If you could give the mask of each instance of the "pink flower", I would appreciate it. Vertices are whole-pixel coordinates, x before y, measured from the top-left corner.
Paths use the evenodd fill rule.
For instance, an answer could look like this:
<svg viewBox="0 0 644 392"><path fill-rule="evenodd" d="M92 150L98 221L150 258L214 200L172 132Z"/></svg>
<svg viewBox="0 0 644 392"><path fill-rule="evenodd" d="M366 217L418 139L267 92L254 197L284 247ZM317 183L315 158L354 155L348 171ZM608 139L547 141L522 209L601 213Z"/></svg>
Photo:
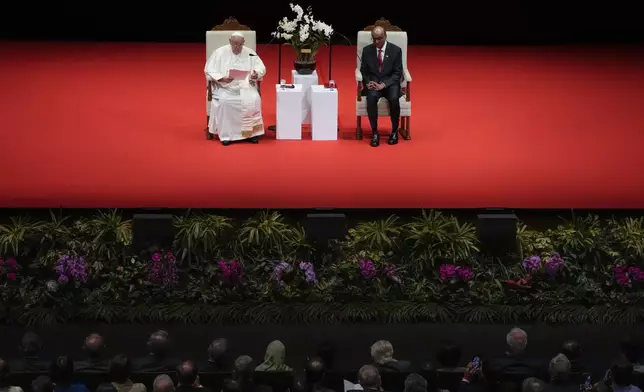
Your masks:
<svg viewBox="0 0 644 392"><path fill-rule="evenodd" d="M161 260L161 256L158 252L153 254L152 259L153 261L158 262Z"/></svg>
<svg viewBox="0 0 644 392"><path fill-rule="evenodd" d="M7 279L13 281L15 281L17 277L17 274L15 273L8 273L7 275Z"/></svg>
<svg viewBox="0 0 644 392"><path fill-rule="evenodd" d="M641 268L637 267L630 267L629 270L628 274L632 279L636 281L640 281L644 280L644 272Z"/></svg>
<svg viewBox="0 0 644 392"><path fill-rule="evenodd" d="M226 263L224 260L220 260L218 263L218 265L221 271L223 276L226 280L230 278L231 274L231 269Z"/></svg>
<svg viewBox="0 0 644 392"><path fill-rule="evenodd" d="M166 256L167 259L171 262L172 262L176 261L176 257L175 256L172 252L168 252Z"/></svg>
<svg viewBox="0 0 644 392"><path fill-rule="evenodd" d="M443 264L442 266L441 264L439 271L441 280L445 281L451 279L455 278L457 275L456 265L447 264Z"/></svg>
<svg viewBox="0 0 644 392"><path fill-rule="evenodd" d="M458 266L460 267L456 267L456 272L459 278L463 281L468 281L472 279L473 277L472 269L468 267L464 267Z"/></svg>

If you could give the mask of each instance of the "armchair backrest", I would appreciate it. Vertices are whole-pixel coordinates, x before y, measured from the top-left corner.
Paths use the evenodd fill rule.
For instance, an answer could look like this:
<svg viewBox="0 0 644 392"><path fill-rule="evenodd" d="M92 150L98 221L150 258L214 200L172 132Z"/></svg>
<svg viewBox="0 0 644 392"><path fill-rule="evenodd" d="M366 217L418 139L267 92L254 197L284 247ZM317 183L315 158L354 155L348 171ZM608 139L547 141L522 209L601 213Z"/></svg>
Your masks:
<svg viewBox="0 0 644 392"><path fill-rule="evenodd" d="M364 47L372 43L371 30L377 26L383 27L387 33L387 41L393 43L401 48L403 57L403 68L407 69L407 52L408 44L407 33L401 30L399 27L391 25L389 21L384 19L380 19L373 24L358 32L357 39L357 67L360 68L361 64L360 56L362 55L362 51Z"/></svg>
<svg viewBox="0 0 644 392"><path fill-rule="evenodd" d="M239 24L237 20L233 18L230 18L225 20L222 24L216 26L211 30L206 32L206 59L208 59L215 50L225 45L228 45L231 34L236 31L241 32L244 36L245 42L245 46L255 51L256 51L256 32L250 29L248 26Z"/></svg>

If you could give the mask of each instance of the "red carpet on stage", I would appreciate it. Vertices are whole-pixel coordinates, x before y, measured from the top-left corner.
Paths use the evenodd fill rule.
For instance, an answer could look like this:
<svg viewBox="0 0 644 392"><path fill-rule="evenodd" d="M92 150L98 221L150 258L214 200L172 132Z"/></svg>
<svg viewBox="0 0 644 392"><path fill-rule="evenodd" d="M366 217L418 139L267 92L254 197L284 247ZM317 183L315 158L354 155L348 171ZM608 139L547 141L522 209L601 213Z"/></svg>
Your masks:
<svg viewBox="0 0 644 392"><path fill-rule="evenodd" d="M529 208L644 208L644 54L637 48L559 48L409 47L409 68L413 77L411 142L403 140L396 146L369 147L369 139L355 140L355 47L334 47L332 76L340 90L340 141L312 141L308 132L303 141L277 141L271 131L258 143L226 146L205 139L205 82L203 72L205 51L204 44L0 42L0 99L2 164L0 170L0 207L124 207L283 208L333 207L342 208L465 208L488 207ZM262 87L265 124L275 124L274 84L277 79L277 47L259 45L258 52L270 70ZM320 53L318 71L323 82L328 80L327 52ZM293 57L287 47L281 74L290 76ZM388 118L380 119L384 131L390 126Z"/></svg>

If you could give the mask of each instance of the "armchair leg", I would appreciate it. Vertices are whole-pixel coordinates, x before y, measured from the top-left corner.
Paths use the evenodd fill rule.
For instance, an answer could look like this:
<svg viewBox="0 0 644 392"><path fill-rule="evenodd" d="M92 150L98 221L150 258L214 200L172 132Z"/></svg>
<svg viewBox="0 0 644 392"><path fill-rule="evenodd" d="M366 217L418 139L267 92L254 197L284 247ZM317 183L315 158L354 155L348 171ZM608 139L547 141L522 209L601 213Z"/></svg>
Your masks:
<svg viewBox="0 0 644 392"><path fill-rule="evenodd" d="M405 130L403 134L403 138L406 140L411 140L410 133L410 117L405 117L405 119L404 124L405 124L404 128Z"/></svg>
<svg viewBox="0 0 644 392"><path fill-rule="evenodd" d="M361 116L357 116L357 123L356 134L356 138L357 140L361 140L363 136L362 134L361 121Z"/></svg>
<svg viewBox="0 0 644 392"><path fill-rule="evenodd" d="M207 140L213 140L213 136L209 131L209 116L207 116L207 125L205 129L206 137Z"/></svg>

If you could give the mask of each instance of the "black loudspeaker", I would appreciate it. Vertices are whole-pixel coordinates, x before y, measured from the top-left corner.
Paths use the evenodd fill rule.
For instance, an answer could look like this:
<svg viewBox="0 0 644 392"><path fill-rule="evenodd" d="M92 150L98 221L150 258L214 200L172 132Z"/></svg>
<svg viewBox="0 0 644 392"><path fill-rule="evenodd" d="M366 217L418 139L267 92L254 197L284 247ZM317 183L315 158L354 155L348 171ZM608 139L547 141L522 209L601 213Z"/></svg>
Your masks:
<svg viewBox="0 0 644 392"><path fill-rule="evenodd" d="M306 225L306 234L308 239L315 243L322 244L326 243L330 240L343 238L348 234L346 214L338 213L312 213L307 214Z"/></svg>
<svg viewBox="0 0 644 392"><path fill-rule="evenodd" d="M136 252L139 252L153 248L168 250L172 249L174 238L174 229L172 215L168 214L136 214L133 218L133 247Z"/></svg>
<svg viewBox="0 0 644 392"><path fill-rule="evenodd" d="M481 245L481 251L485 254L493 256L502 257L517 252L518 248L517 237L517 227L518 217L513 213L502 211L497 212L487 212L478 215L477 226L477 235Z"/></svg>

